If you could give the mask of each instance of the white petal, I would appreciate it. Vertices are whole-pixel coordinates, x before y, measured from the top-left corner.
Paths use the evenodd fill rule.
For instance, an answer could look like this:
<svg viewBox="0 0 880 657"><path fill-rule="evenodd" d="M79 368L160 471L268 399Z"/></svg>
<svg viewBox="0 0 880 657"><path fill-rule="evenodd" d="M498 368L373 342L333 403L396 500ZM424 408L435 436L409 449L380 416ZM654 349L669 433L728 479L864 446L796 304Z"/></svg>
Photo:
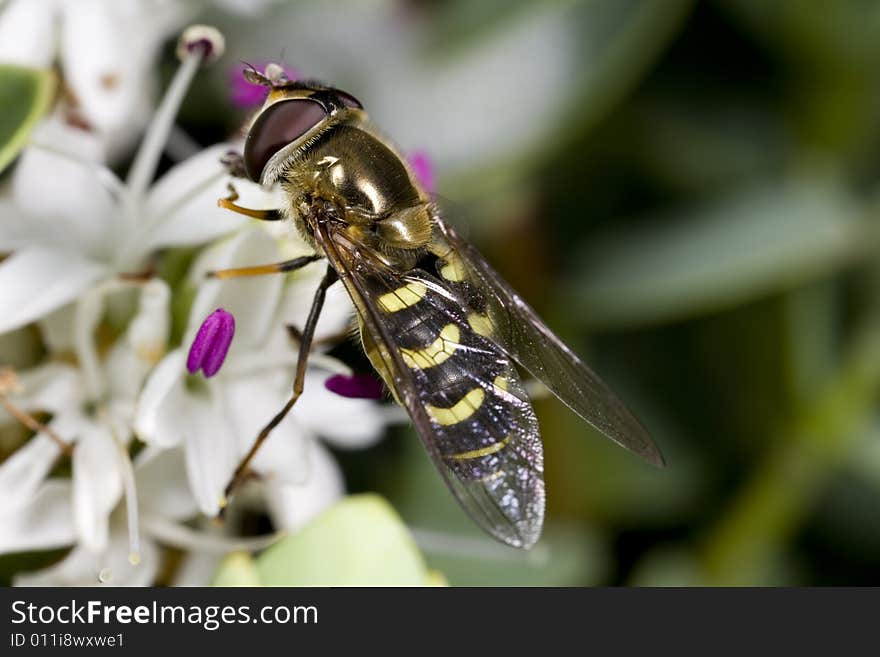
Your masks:
<svg viewBox="0 0 880 657"><path fill-rule="evenodd" d="M238 451L236 437L232 432L226 417L224 404L218 399L207 400L197 399L192 397L188 405L188 415L180 420L185 433L186 468L191 489L200 509L205 515L214 516L220 511L224 491L231 478L237 462Z"/></svg>
<svg viewBox="0 0 880 657"><path fill-rule="evenodd" d="M3 501L3 506L18 508L26 506L53 466L60 450L58 446L48 437L41 434L33 437L24 445L19 448L0 465L0 497Z"/></svg>
<svg viewBox="0 0 880 657"><path fill-rule="evenodd" d="M10 197L0 199L0 252L6 253L11 252L35 243L58 244L59 240L52 230L52 221L47 218L29 217Z"/></svg>
<svg viewBox="0 0 880 657"><path fill-rule="evenodd" d="M14 172L12 183L13 197L19 212L18 221L29 223L25 237L39 233L43 244L50 244L81 253L95 259L106 260L114 253L113 230L119 219L114 199L104 183L98 166L103 160L103 148L94 135L68 126L59 119L54 118L41 124L31 137L33 141L72 155L66 156L35 145L25 149ZM52 193L46 193L46 179L52 179Z"/></svg>
<svg viewBox="0 0 880 657"><path fill-rule="evenodd" d="M156 278L143 285L141 289L138 312L128 327L126 338L138 357L150 366L155 365L165 352L168 340L171 320L170 307L171 290L163 280Z"/></svg>
<svg viewBox="0 0 880 657"><path fill-rule="evenodd" d="M54 47L53 4L52 0L13 0L4 5L0 11L0 62L47 69L52 63L54 56Z"/></svg>
<svg viewBox="0 0 880 657"><path fill-rule="evenodd" d="M186 414L186 393L183 383L185 372L185 354L179 349L168 354L153 371L148 378L137 404L134 422L134 429L141 440L160 449L179 445L183 434L180 425L180 419Z"/></svg>
<svg viewBox="0 0 880 657"><path fill-rule="evenodd" d="M106 358L104 364L108 390L112 396L109 401L111 405L126 406L131 410L132 418L135 407L135 403L139 396L145 379L151 370L151 365L138 357L134 349L124 341L117 341L111 348L109 354Z"/></svg>
<svg viewBox="0 0 880 657"><path fill-rule="evenodd" d="M71 303L61 307L38 320L37 326L49 353L57 353L73 351L75 347L75 342L72 328L76 309L76 303Z"/></svg>
<svg viewBox="0 0 880 657"><path fill-rule="evenodd" d="M347 398L327 390L324 384L328 374L315 370L308 370L303 394L297 404L297 420L311 432L325 439L333 445L344 448L359 448L373 445L383 437L385 429L385 416L378 401L371 400Z"/></svg>
<svg viewBox="0 0 880 657"><path fill-rule="evenodd" d="M81 543L90 550L98 552L106 548L108 539L109 515L121 497L122 488L118 450L113 438L105 428L94 424L85 427L81 433L73 454L73 484L74 520Z"/></svg>
<svg viewBox="0 0 880 657"><path fill-rule="evenodd" d="M150 541L144 541L141 546L141 559L138 565L132 565L128 560L128 549L127 536L122 532L114 532L111 536L107 550L102 554L97 554L82 546L77 546L60 562L48 568L31 573L16 576L13 582L15 586L148 586L154 583L159 570L161 556L158 547Z"/></svg>
<svg viewBox="0 0 880 657"><path fill-rule="evenodd" d="M53 413L77 409L82 400L80 389L81 383L78 370L70 365L55 362L52 362L18 373L17 377L21 392L11 396L13 402L22 409L28 411L47 411Z"/></svg>
<svg viewBox="0 0 880 657"><path fill-rule="evenodd" d="M149 244L153 247L168 246L182 246L207 242L247 225L248 220L240 215L217 206L217 200L229 195L226 186L230 179L219 159L230 149L229 144L217 144L177 165L155 183L147 196L145 214L150 224ZM254 183L235 181L236 188L246 188Z"/></svg>
<svg viewBox="0 0 880 657"><path fill-rule="evenodd" d="M108 3L104 0L80 0L65 5L64 20L60 47L66 82L71 88L86 119L106 137L113 157L126 151L149 117L155 93L155 60L159 47L179 19L185 3L125 2Z"/></svg>
<svg viewBox="0 0 880 657"><path fill-rule="evenodd" d="M292 372L285 370L277 370L236 377L234 381L224 381L224 386L230 419L235 433L239 439L239 448L242 456L249 450L259 432L282 407L291 394ZM277 426L254 458L253 469L265 475L270 475L280 481L292 483L303 483L308 472L306 448L312 437L297 421L295 409Z"/></svg>
<svg viewBox="0 0 880 657"><path fill-rule="evenodd" d="M140 505L145 512L153 512L165 517L177 520L186 520L197 514L198 509L187 481L184 451L178 448L163 450L148 447L138 455L135 465L135 471Z"/></svg>
<svg viewBox="0 0 880 657"><path fill-rule="evenodd" d="M268 508L274 524L277 528L295 531L299 529L312 519L330 506L344 494L344 484L341 471L331 454L315 441L309 441L309 475L304 485L295 485L272 482L267 484L266 493Z"/></svg>
<svg viewBox="0 0 880 657"><path fill-rule="evenodd" d="M206 252L193 267L193 275L198 280L203 280L192 306L189 326L182 344L188 349L198 329L205 318L220 306L232 314L236 321L235 335L228 358L262 344L271 328L275 326L276 313L284 277L271 275L229 280L204 280L203 275L206 270L256 265L276 262L280 259L279 246L261 230L246 229L231 239Z"/></svg>
<svg viewBox="0 0 880 657"><path fill-rule="evenodd" d="M165 282L160 279L154 279L141 286L138 312L129 324L124 340L117 341L113 346L105 362L105 370L108 386L113 395L113 401L121 407L128 406L132 409L149 372L160 360L165 353L170 327L170 290Z"/></svg>
<svg viewBox="0 0 880 657"><path fill-rule="evenodd" d="M16 252L0 264L0 308L4 308L0 320L0 333L18 328L44 316L74 299L93 284L107 272L103 266L76 254L46 247L34 246Z"/></svg>
<svg viewBox="0 0 880 657"><path fill-rule="evenodd" d="M246 225L249 221L237 213L217 207L217 200L228 195L227 184L230 179L220 161L221 156L229 150L229 144L218 144L207 149L169 170L151 189L146 200L145 216L150 223L148 242L149 247L194 245L207 242ZM243 188L253 184L236 180L236 186Z"/></svg>
<svg viewBox="0 0 880 657"><path fill-rule="evenodd" d="M0 553L59 548L74 542L75 534L70 507L71 489L69 483L53 480L45 483L29 500L25 506L0 505Z"/></svg>

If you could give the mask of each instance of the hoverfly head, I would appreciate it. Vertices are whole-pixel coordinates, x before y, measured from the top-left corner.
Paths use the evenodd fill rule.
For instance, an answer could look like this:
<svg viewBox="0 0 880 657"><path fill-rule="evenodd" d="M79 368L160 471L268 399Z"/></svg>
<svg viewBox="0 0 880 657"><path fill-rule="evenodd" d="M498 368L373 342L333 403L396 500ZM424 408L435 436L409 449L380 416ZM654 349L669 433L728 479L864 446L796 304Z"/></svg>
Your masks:
<svg viewBox="0 0 880 657"><path fill-rule="evenodd" d="M248 177L257 182L263 181L263 173L270 161L280 153L287 154L293 146L326 129L332 118L336 123L358 116L362 108L361 103L352 95L314 80L290 80L282 68L276 64L269 64L263 74L251 66L243 71L244 77L250 82L267 87L270 91L263 106L256 115L248 131L244 149L244 162Z"/></svg>

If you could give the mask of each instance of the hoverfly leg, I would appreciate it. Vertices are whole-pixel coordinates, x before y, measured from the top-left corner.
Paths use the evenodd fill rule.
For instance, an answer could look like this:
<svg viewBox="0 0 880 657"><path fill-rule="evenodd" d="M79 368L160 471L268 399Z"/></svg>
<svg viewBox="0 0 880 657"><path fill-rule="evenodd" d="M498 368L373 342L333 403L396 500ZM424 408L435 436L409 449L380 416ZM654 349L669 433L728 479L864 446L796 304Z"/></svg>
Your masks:
<svg viewBox="0 0 880 657"><path fill-rule="evenodd" d="M213 270L206 273L207 278L229 279L235 278L256 276L277 273L283 273L293 271L318 260L324 257L317 254L313 254L281 262L263 265L219 270Z"/></svg>
<svg viewBox="0 0 880 657"><path fill-rule="evenodd" d="M247 454L237 467L230 482L224 492L227 499L243 479L252 460L272 431L287 415L302 393L309 355L316 327L324 302L327 290L338 278L334 269L328 265L327 271L318 288L313 299L312 305L303 331L298 354L296 371L291 396L284 406L260 432Z"/></svg>
<svg viewBox="0 0 880 657"><path fill-rule="evenodd" d="M283 219L284 215L281 211L276 209L258 210L243 207L235 203L240 197L231 182L227 187L230 192L228 196L217 201L218 206L249 217L264 221L277 221Z"/></svg>

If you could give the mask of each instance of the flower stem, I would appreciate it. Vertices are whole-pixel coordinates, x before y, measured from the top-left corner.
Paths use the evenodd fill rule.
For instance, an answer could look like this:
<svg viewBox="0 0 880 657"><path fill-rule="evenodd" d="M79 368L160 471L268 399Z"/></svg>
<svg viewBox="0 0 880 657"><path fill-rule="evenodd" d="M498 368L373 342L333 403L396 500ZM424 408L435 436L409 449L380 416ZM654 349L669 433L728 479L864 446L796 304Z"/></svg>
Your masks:
<svg viewBox="0 0 880 657"><path fill-rule="evenodd" d="M854 341L842 366L828 378L812 401L799 407L777 433L776 440L753 476L743 487L704 545L703 562L709 583L728 585L756 584L765 582L774 560L781 554L787 538L800 526L818 492L845 459L855 441L863 435L873 418L876 395L880 392L880 320L866 322L866 330Z"/></svg>
<svg viewBox="0 0 880 657"><path fill-rule="evenodd" d="M62 452L68 456L72 454L73 449L71 444L66 441L52 429L18 407L6 398L4 394L0 392L0 405L14 418L26 427L36 433L43 433L49 437L59 448Z"/></svg>
<svg viewBox="0 0 880 657"><path fill-rule="evenodd" d="M163 149L168 139L181 104L196 72L201 64L204 54L201 49L195 49L186 54L176 72L149 126L126 179L133 205L137 205L143 197L155 173Z"/></svg>

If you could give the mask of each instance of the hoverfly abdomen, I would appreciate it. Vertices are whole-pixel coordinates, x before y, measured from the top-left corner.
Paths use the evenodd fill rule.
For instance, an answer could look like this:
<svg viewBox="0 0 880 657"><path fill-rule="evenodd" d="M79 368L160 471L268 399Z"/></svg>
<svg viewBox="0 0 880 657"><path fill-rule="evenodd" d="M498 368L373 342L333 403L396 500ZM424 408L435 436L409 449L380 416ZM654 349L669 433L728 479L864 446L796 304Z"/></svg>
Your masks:
<svg viewBox="0 0 880 657"><path fill-rule="evenodd" d="M444 290L447 283L421 270L415 270L395 289L375 295L395 338L394 345L423 394L420 400L438 435L437 450L449 468L465 480L501 479L501 463L510 460L502 451L523 448L522 440L511 446L511 439L537 425L533 412L512 363L492 341L472 328L468 315L452 295ZM540 444L527 443L529 463L541 462Z"/></svg>

